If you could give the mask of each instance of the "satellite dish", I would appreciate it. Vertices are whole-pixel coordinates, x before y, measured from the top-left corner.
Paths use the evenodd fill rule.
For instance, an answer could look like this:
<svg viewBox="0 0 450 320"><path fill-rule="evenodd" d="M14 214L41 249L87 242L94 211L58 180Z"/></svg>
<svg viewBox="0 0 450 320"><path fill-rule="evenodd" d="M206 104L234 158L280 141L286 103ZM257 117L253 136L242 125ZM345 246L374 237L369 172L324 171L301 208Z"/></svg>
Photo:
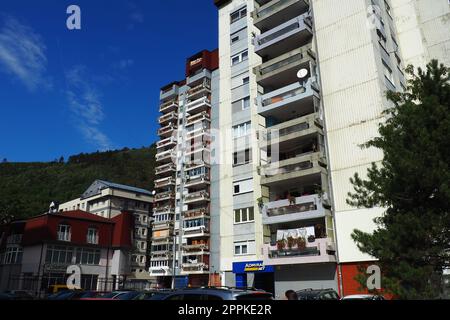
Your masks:
<svg viewBox="0 0 450 320"><path fill-rule="evenodd" d="M297 73L297 77L300 79L304 79L308 74L308 70L304 68L302 69L300 69Z"/></svg>

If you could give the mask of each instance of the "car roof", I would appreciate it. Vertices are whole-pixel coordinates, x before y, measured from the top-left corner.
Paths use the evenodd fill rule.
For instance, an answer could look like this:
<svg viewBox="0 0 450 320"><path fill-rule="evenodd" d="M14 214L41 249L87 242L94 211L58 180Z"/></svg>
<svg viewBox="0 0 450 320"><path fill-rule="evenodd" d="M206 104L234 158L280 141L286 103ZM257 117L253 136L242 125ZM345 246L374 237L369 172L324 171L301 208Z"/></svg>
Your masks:
<svg viewBox="0 0 450 320"><path fill-rule="evenodd" d="M353 295L348 295L343 297L342 299L361 299L377 297L380 295L368 294L355 294Z"/></svg>

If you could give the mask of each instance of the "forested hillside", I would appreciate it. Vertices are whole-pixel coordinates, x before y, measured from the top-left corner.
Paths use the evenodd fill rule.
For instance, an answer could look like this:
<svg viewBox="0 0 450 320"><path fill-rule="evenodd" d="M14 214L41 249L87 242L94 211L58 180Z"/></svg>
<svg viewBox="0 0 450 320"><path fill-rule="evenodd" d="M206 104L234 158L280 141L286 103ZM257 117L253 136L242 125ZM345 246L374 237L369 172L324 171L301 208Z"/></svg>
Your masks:
<svg viewBox="0 0 450 320"><path fill-rule="evenodd" d="M78 197L94 180L99 179L142 188L149 190L153 188L156 146L137 149L127 149L87 154L72 155L66 162L62 158L57 161L45 163L14 163L6 162L0 163L0 216L4 217L11 215L17 218L33 216L45 212L51 201L64 202Z"/></svg>

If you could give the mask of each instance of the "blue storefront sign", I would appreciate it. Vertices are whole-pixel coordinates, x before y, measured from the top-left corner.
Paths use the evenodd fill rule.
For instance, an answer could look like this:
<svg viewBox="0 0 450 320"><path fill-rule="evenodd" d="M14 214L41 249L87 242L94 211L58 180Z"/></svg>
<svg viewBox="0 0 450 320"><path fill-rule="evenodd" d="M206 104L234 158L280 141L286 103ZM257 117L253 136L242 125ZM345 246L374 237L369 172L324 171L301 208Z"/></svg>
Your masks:
<svg viewBox="0 0 450 320"><path fill-rule="evenodd" d="M250 273L267 273L274 272L274 267L270 265L266 265L261 261L249 261L245 262L234 262L233 265L233 273L237 274Z"/></svg>

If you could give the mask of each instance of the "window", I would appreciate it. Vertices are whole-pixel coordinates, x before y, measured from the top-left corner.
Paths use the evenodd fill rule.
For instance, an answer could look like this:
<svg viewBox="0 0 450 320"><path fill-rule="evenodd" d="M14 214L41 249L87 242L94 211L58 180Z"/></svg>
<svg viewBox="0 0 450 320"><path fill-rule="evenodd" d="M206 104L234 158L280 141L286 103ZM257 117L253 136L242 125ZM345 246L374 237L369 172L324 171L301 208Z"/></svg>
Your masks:
<svg viewBox="0 0 450 320"><path fill-rule="evenodd" d="M92 244L98 244L98 230L95 228L88 228L87 239L87 243Z"/></svg>
<svg viewBox="0 0 450 320"><path fill-rule="evenodd" d="M246 50L242 52L235 55L231 57L232 65L233 66L248 59L248 50Z"/></svg>
<svg viewBox="0 0 450 320"><path fill-rule="evenodd" d="M250 222L254 221L254 208L252 207L248 207L250 208L246 208L238 209L234 210L234 215L235 221L233 221L237 224L238 223L243 223Z"/></svg>
<svg viewBox="0 0 450 320"><path fill-rule="evenodd" d="M395 87L394 80L391 68L383 61L384 71L385 78Z"/></svg>
<svg viewBox="0 0 450 320"><path fill-rule="evenodd" d="M247 149L243 151L238 151L233 153L233 165L236 166L241 165L248 164L252 161L250 149Z"/></svg>
<svg viewBox="0 0 450 320"><path fill-rule="evenodd" d="M255 252L255 241L251 240L252 241L243 241L235 242L234 245L234 255L243 255L254 254Z"/></svg>
<svg viewBox="0 0 450 320"><path fill-rule="evenodd" d="M249 108L250 106L250 97L247 97L243 99L242 102L242 110L245 110Z"/></svg>
<svg viewBox="0 0 450 320"><path fill-rule="evenodd" d="M245 77L244 79L243 77L243 83L244 85L249 83L249 77Z"/></svg>
<svg viewBox="0 0 450 320"><path fill-rule="evenodd" d="M77 248L61 246L48 246L46 254L46 264L59 264L63 265L70 264L96 265L99 265L100 261L100 250L94 249L81 248Z"/></svg>
<svg viewBox="0 0 450 320"><path fill-rule="evenodd" d="M243 18L247 15L247 8L245 7L242 8L230 14L230 24L231 24Z"/></svg>
<svg viewBox="0 0 450 320"><path fill-rule="evenodd" d="M253 191L253 179L246 179L248 180L244 180L236 182L233 185L234 194L240 194L249 192Z"/></svg>
<svg viewBox="0 0 450 320"><path fill-rule="evenodd" d="M237 138L248 135L251 133L251 123L250 121L248 122L237 125L233 127L233 138Z"/></svg>
<svg viewBox="0 0 450 320"><path fill-rule="evenodd" d="M239 36L235 36L231 38L231 43L233 44L238 41L239 41Z"/></svg>
<svg viewBox="0 0 450 320"><path fill-rule="evenodd" d="M4 255L4 261L0 261L1 262L2 262L5 264L19 264L22 262L22 258L23 252L21 248L17 247L8 247Z"/></svg>
<svg viewBox="0 0 450 320"><path fill-rule="evenodd" d="M71 226L62 224L58 226L58 231L57 236L59 241L71 241Z"/></svg>

